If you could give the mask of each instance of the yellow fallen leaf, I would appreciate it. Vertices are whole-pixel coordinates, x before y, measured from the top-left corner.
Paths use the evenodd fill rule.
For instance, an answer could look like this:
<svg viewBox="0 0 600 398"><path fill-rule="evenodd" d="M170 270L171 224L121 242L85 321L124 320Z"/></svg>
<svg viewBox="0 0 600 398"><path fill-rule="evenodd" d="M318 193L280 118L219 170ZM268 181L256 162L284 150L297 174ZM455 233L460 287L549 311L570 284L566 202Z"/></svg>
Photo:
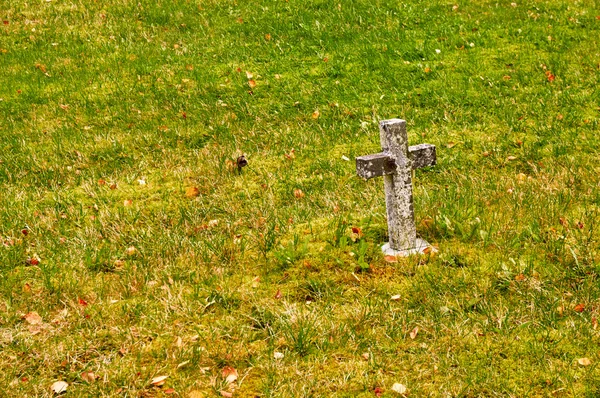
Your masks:
<svg viewBox="0 0 600 398"><path fill-rule="evenodd" d="M314 111L312 115L313 120L314 119L318 119L320 115L320 113L318 109Z"/></svg>

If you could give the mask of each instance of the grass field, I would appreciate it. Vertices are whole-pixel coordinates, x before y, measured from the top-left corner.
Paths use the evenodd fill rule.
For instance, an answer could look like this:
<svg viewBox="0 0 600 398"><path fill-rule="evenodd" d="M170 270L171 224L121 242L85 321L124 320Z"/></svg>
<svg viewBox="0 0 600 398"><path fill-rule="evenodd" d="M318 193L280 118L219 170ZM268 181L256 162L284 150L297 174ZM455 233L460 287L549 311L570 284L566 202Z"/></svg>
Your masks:
<svg viewBox="0 0 600 398"><path fill-rule="evenodd" d="M599 123L600 107L600 3L594 0L502 1L333 1L71 0L0 0L0 395L14 397L54 396L51 386L58 381L69 383L65 396L181 397L238 396L243 397L404 396L419 397L600 397L600 246ZM354 157L379 151L378 120L399 117L407 120L410 144L428 142L438 146L438 166L416 172L414 194L418 234L439 248L438 254L386 262L380 250L387 233L382 180L363 181L355 176ZM250 164L238 174L234 162L244 152ZM393 390L395 382L407 388L403 395Z"/></svg>

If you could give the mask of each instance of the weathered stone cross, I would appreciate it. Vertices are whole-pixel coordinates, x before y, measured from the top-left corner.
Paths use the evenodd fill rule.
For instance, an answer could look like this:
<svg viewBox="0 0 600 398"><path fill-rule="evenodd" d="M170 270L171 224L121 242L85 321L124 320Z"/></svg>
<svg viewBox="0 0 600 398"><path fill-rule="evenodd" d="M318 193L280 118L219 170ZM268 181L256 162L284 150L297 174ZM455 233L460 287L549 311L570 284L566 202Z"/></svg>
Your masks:
<svg viewBox="0 0 600 398"><path fill-rule="evenodd" d="M405 120L399 119L392 119L380 121L380 139L383 152L355 158L357 174L364 179L368 179L379 176L384 176L384 182L388 223L389 241L381 249L386 255L401 256L407 256L411 254L422 253L430 246L426 241L417 238L414 215L412 187L412 169L436 165L436 149L434 145L428 144L421 144L409 147Z"/></svg>

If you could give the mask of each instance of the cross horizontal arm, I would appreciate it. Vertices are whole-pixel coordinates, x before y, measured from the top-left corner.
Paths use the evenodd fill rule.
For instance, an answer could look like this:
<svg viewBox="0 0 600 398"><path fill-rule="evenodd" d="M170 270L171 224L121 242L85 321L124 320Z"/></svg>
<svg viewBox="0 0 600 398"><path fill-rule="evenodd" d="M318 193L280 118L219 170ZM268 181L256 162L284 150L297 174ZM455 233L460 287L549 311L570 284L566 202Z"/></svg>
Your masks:
<svg viewBox="0 0 600 398"><path fill-rule="evenodd" d="M396 163L392 157L385 153L380 153L362 156L356 158L356 168L358 176L364 179L369 179L374 177L392 174L396 171Z"/></svg>
<svg viewBox="0 0 600 398"><path fill-rule="evenodd" d="M412 161L412 169L422 168L423 167L432 166L436 164L436 147L431 144L421 144L417 145L408 147L409 153L409 157Z"/></svg>

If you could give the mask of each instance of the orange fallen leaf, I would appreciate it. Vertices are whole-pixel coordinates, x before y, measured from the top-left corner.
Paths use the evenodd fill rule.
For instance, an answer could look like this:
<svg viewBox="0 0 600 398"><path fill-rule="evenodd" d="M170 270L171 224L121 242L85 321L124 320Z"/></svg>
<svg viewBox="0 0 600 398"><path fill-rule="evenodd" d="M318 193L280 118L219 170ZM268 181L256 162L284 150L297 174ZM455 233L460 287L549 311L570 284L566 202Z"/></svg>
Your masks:
<svg viewBox="0 0 600 398"><path fill-rule="evenodd" d="M88 304L84 299L80 298L78 298L78 304L84 307L86 307Z"/></svg>
<svg viewBox="0 0 600 398"><path fill-rule="evenodd" d="M123 205L126 207L131 206L133 202L131 201L133 200L126 199L128 200L124 200Z"/></svg>
<svg viewBox="0 0 600 398"><path fill-rule="evenodd" d="M254 80L250 80L249 79L248 84L250 88L255 88L256 86L256 82Z"/></svg>
<svg viewBox="0 0 600 398"><path fill-rule="evenodd" d="M396 256L386 255L385 257L384 255L384 260L389 263L397 263L398 261L397 257Z"/></svg>
<svg viewBox="0 0 600 398"><path fill-rule="evenodd" d="M185 196L189 198L191 198L196 197L200 195L200 191L198 187L188 187L186 190Z"/></svg>
<svg viewBox="0 0 600 398"><path fill-rule="evenodd" d="M585 310L585 305L581 303L577 304L574 308L574 311L581 313L582 312Z"/></svg>
<svg viewBox="0 0 600 398"><path fill-rule="evenodd" d="M93 372L89 371L86 371L81 373L81 378L85 381L89 383L93 382L96 378L96 376Z"/></svg>
<svg viewBox="0 0 600 398"><path fill-rule="evenodd" d="M312 115L313 120L314 119L318 119L320 115L320 113L318 109L314 111Z"/></svg>
<svg viewBox="0 0 600 398"><path fill-rule="evenodd" d="M238 373L236 369L230 366L225 366L222 370L222 375L226 382L230 384L234 382L238 379Z"/></svg>
<svg viewBox="0 0 600 398"><path fill-rule="evenodd" d="M517 281L521 281L525 280L525 275L521 273L517 275L516 274L515 279Z"/></svg>
<svg viewBox="0 0 600 398"><path fill-rule="evenodd" d="M265 34L265 38L267 41L271 40L271 34Z"/></svg>
<svg viewBox="0 0 600 398"><path fill-rule="evenodd" d="M299 199L304 197L305 195L301 189L295 189L293 192L294 196Z"/></svg>
<svg viewBox="0 0 600 398"><path fill-rule="evenodd" d="M411 339L415 339L417 337L419 330L418 326L417 328L416 326L409 334L409 335Z"/></svg>
<svg viewBox="0 0 600 398"><path fill-rule="evenodd" d="M24 317L25 321L31 325L34 325L42 323L42 319L40 315L36 312L34 311L27 313Z"/></svg>
<svg viewBox="0 0 600 398"><path fill-rule="evenodd" d="M169 388L163 391L165 392L163 393L168 394L172 394L176 392L174 388Z"/></svg>

